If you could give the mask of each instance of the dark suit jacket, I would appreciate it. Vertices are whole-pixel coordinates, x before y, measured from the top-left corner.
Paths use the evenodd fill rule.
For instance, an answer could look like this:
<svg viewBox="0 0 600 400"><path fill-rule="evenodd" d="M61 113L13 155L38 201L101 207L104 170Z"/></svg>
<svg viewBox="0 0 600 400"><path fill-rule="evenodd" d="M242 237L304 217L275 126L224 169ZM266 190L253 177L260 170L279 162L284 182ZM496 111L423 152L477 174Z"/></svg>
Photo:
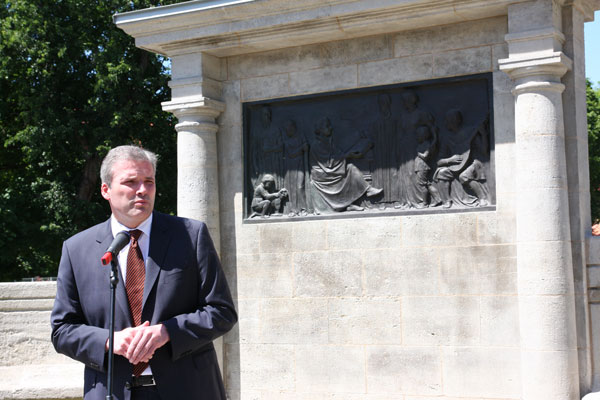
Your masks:
<svg viewBox="0 0 600 400"><path fill-rule="evenodd" d="M143 299L142 321L148 320L151 324L164 323L169 333L171 341L156 351L149 363L162 399L225 399L225 393L212 341L230 330L237 321L237 316L227 283L211 238L204 223L154 212L153 217ZM109 335L110 311L110 267L102 265L100 259L113 239L109 220L77 234L64 242L57 281L57 293L51 317L52 341L57 351L85 364L84 383L84 396L86 400L105 400L107 393L107 378L108 358L105 351L105 343ZM132 377L132 366L124 357L115 355L113 393L115 399L130 399L131 392L124 385ZM133 326L122 276L119 269L119 283L116 290L115 331Z"/></svg>

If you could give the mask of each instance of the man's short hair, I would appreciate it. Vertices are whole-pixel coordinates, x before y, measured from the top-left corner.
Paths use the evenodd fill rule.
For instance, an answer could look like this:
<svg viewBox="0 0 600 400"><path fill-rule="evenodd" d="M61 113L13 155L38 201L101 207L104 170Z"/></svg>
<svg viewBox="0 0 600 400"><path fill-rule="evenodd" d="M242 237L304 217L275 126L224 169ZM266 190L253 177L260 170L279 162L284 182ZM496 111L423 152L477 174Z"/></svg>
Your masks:
<svg viewBox="0 0 600 400"><path fill-rule="evenodd" d="M157 159L157 155L150 151L134 145L122 145L114 148L110 150L103 160L101 165L100 174L101 180L103 184L105 183L110 187L113 175L113 167L116 162L125 160L140 161L145 161L150 162L156 174Z"/></svg>

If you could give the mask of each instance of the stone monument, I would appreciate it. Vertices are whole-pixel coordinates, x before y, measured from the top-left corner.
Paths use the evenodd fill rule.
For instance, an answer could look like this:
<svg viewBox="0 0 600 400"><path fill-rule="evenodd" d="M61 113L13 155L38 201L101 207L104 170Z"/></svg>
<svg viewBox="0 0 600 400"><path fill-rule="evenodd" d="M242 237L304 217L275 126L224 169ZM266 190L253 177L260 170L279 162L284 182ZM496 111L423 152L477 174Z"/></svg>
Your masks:
<svg viewBox="0 0 600 400"><path fill-rule="evenodd" d="M583 26L600 7L599 0L203 0L115 15L116 25L135 38L137 46L172 58L172 99L162 107L178 116L178 214L206 221L216 241L237 300L241 323L222 343L222 364L230 399L480 399L573 400L600 389L598 314L596 298L598 244L589 237L590 218L586 124Z"/></svg>

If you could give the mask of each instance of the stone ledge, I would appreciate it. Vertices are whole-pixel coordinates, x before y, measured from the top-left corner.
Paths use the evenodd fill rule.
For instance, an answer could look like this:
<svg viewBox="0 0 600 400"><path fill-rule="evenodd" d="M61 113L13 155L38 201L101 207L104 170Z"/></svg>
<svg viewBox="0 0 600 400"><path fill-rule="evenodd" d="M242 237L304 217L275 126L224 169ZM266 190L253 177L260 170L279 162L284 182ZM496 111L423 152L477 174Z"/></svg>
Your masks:
<svg viewBox="0 0 600 400"><path fill-rule="evenodd" d="M0 366L0 399L7 400L59 399L71 399L82 398L83 386L83 364L74 362L65 364L31 365L9 366Z"/></svg>
<svg viewBox="0 0 600 400"><path fill-rule="evenodd" d="M49 282L12 282L0 283L0 300L9 299L13 300L16 299L54 299L56 292L56 281L51 281Z"/></svg>

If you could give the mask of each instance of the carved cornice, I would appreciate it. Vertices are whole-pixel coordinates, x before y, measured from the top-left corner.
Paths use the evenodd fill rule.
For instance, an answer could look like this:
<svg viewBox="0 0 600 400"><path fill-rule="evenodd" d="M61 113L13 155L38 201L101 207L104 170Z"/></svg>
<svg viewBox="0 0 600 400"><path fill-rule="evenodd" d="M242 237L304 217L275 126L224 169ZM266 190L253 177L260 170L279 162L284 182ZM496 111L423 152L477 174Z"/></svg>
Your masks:
<svg viewBox="0 0 600 400"><path fill-rule="evenodd" d="M298 45L387 33L502 15L506 15L508 6L521 1L517 0L304 0L295 2L280 0L240 0L236 1L197 1L115 15L114 19L117 26L136 38L136 46L167 55L183 54L193 52L206 52L219 56L225 56Z"/></svg>

